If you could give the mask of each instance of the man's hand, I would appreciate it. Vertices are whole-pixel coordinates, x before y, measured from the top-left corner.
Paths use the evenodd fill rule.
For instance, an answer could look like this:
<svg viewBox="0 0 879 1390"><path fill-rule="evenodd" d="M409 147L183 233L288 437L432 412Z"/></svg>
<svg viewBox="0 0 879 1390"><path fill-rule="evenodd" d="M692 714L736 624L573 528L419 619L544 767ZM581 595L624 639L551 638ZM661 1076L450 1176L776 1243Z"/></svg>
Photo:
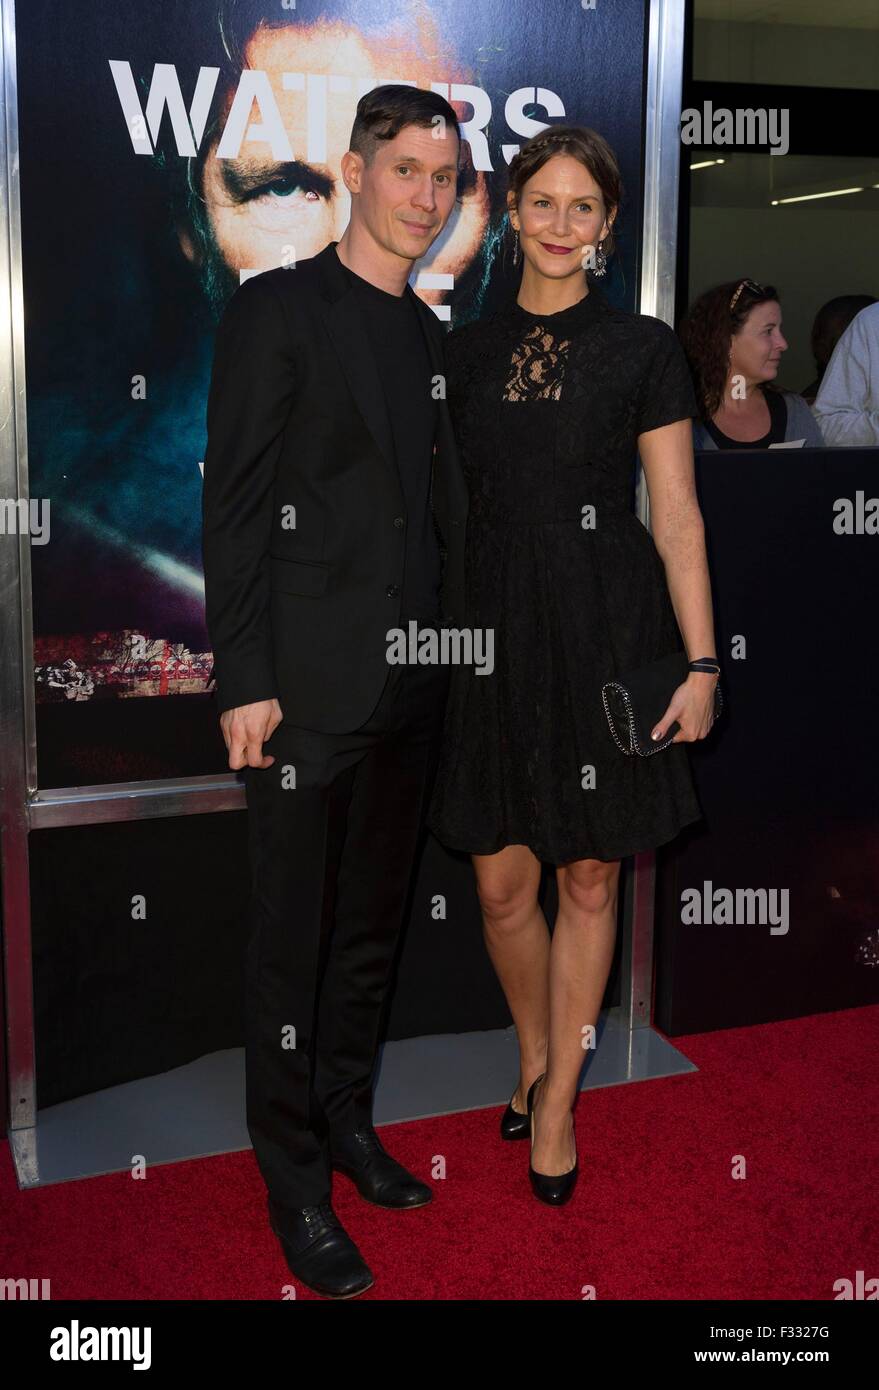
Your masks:
<svg viewBox="0 0 879 1390"><path fill-rule="evenodd" d="M272 734L282 720L283 716L277 697L225 710L220 717L220 726L229 755L229 767L235 771L246 766L265 768L271 766L275 760L273 756L263 754L262 745Z"/></svg>

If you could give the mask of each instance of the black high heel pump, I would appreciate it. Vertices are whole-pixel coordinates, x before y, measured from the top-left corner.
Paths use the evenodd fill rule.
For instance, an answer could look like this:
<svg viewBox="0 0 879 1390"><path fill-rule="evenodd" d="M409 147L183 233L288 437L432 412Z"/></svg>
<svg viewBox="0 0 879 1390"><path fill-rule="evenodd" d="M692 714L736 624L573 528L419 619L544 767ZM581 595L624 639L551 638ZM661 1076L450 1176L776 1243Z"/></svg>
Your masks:
<svg viewBox="0 0 879 1390"><path fill-rule="evenodd" d="M500 1121L500 1131L502 1139L511 1141L524 1139L530 1137L530 1120L527 1112L523 1114L513 1108L512 1097Z"/></svg>
<svg viewBox="0 0 879 1390"><path fill-rule="evenodd" d="M538 1199L550 1205L560 1205L568 1201L574 1190L578 1173L578 1159L568 1172L558 1175L548 1175L537 1172L533 1167L529 1159L529 1176L533 1192ZM533 1142L534 1120L534 1105L536 1088L545 1076L544 1072L535 1081L529 1089L527 1100L529 1121L531 1129L531 1137Z"/></svg>

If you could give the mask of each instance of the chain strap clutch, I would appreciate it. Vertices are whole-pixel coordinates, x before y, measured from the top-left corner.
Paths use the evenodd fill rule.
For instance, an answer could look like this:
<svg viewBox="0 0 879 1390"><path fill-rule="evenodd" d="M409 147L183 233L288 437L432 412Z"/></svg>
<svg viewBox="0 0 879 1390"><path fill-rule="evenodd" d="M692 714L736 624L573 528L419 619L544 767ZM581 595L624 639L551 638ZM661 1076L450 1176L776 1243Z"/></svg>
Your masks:
<svg viewBox="0 0 879 1390"><path fill-rule="evenodd" d="M685 681L689 673L689 663L686 651L676 651L605 683L602 688L603 704L612 736L619 749L628 756L650 756L670 746L681 725L676 720L670 726L664 739L654 742L650 733L664 714L677 687ZM714 723L722 710L722 695L719 681L715 687Z"/></svg>

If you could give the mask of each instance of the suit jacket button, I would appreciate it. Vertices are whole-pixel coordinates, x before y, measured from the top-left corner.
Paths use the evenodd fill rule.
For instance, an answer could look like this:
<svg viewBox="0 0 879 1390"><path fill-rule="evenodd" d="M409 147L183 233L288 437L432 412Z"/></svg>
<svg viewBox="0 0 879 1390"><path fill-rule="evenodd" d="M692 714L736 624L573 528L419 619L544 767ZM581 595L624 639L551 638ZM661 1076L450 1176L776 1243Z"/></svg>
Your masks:
<svg viewBox="0 0 879 1390"><path fill-rule="evenodd" d="M399 529L403 528L404 524L404 518L399 516L394 518L394 526Z"/></svg>
<svg viewBox="0 0 879 1390"><path fill-rule="evenodd" d="M389 598L394 598L399 596L400 592L399 586L395 585L389 585L387 588L386 593Z"/></svg>

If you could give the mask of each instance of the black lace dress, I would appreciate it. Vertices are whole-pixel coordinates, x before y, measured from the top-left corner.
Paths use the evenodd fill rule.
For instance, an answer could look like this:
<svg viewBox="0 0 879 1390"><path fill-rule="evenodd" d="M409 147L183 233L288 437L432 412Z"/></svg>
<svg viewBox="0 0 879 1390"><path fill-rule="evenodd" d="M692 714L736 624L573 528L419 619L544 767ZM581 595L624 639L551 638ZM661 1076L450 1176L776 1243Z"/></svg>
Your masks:
<svg viewBox="0 0 879 1390"><path fill-rule="evenodd" d="M479 675L477 666L453 665L442 752L428 824L444 845L471 853L491 854L510 844L525 844L544 862L559 864L586 857L609 861L663 844L702 815L684 743L646 757L626 757L613 741L602 706L601 687L612 676L684 647L653 538L631 509L638 434L697 413L686 361L673 331L659 319L616 310L593 283L586 298L562 312L540 317L513 303L495 315L452 332L447 341L447 393L471 496L466 548L466 627L494 629L494 671Z"/></svg>

